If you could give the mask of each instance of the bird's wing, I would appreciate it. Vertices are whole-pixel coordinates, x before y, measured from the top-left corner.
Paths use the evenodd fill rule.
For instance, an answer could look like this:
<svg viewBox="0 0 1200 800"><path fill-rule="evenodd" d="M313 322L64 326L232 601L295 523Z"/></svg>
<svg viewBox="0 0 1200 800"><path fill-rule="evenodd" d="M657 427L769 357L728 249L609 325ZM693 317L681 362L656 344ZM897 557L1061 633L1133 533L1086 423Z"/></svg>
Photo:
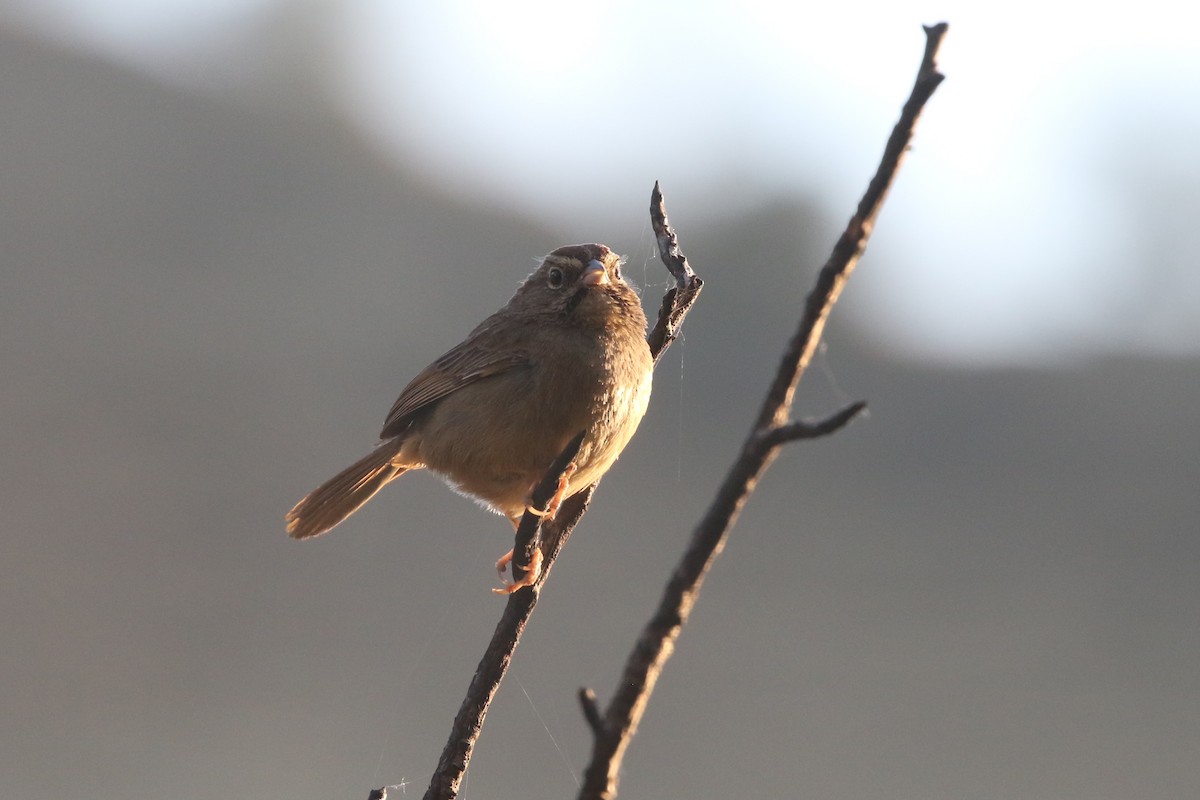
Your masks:
<svg viewBox="0 0 1200 800"><path fill-rule="evenodd" d="M486 346L487 336L473 335L439 358L420 373L405 387L388 414L380 438L385 439L395 437L406 430L414 414L464 386L479 380L528 365L530 361L527 352Z"/></svg>

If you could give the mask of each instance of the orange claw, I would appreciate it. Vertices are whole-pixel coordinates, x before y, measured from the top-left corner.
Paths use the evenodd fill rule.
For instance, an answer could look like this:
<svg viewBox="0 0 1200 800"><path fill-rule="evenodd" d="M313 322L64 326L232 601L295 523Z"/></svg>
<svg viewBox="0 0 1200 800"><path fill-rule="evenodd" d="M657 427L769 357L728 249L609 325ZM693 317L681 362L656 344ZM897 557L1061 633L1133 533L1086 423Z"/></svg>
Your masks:
<svg viewBox="0 0 1200 800"><path fill-rule="evenodd" d="M500 558L495 564L501 581L504 585L500 588L492 588L494 593L504 595L511 594L524 587L533 585L540 576L543 557L540 548L535 548L533 552L532 563L526 568L524 577L512 583L505 582L504 575L505 568L511 563L514 557L514 551L511 550Z"/></svg>

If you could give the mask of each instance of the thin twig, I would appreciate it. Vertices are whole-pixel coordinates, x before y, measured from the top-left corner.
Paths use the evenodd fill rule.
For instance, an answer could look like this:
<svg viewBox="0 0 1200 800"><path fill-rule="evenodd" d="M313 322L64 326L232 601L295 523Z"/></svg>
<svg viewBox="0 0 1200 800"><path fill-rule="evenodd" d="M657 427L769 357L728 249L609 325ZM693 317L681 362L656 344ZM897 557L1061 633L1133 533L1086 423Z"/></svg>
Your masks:
<svg viewBox="0 0 1200 800"><path fill-rule="evenodd" d="M802 420L785 424L760 433L763 446L774 447L789 442L801 439L816 438L828 435L842 428L867 407L865 401L858 401L847 406L824 419L818 421Z"/></svg>
<svg viewBox="0 0 1200 800"><path fill-rule="evenodd" d="M511 594L499 622L471 681L465 698L452 724L451 732L424 796L425 800L450 800L456 797L491 702L507 670L526 624L538 600L541 590L558 555L589 504L597 484L593 483L562 502L554 519L541 525L539 538L529 535L528 530L537 530L537 517L527 512L519 528L513 563L529 564L533 543L539 541L543 556L540 575L533 585ZM682 269L672 262L666 264L678 282L664 298L657 323L646 340L655 363L673 341L684 318L698 297L703 284L683 259ZM661 193L656 182L652 200L652 223L657 231L661 228L673 237L666 219ZM557 482L563 470L552 465L543 481Z"/></svg>
<svg viewBox="0 0 1200 800"><path fill-rule="evenodd" d="M603 732L603 720L598 707L596 695L592 689L585 687L579 689L578 696L585 719L592 730L594 735L601 735Z"/></svg>
<svg viewBox="0 0 1200 800"><path fill-rule="evenodd" d="M659 184L656 180L652 193L650 209L651 221L662 261L676 281L676 286L668 291L663 298L657 322L647 338L655 363L675 339L683 319L703 288L703 281L695 274L678 244L678 239L668 220L664 200Z"/></svg>
<svg viewBox="0 0 1200 800"><path fill-rule="evenodd" d="M788 422L795 388L818 342L827 317L864 248L887 191L896 174L922 108L942 79L935 65L936 52L947 27L944 23L926 29L927 42L924 57L911 95L893 131L876 174L808 296L799 327L789 343L757 419L744 444L740 455L729 471L669 581L659 605L634 646L599 730L594 724L593 754L578 796L586 800L615 799L622 759L641 719L656 682L693 607L708 569L723 547L729 532L759 479L784 443L802 437L827 434L847 423L865 407L856 403L818 424Z"/></svg>
<svg viewBox="0 0 1200 800"><path fill-rule="evenodd" d="M660 184L656 180L652 193L650 213L652 226L661 257L668 270L675 277L677 289L687 289L697 278L686 257L679 247L677 235L669 223Z"/></svg>

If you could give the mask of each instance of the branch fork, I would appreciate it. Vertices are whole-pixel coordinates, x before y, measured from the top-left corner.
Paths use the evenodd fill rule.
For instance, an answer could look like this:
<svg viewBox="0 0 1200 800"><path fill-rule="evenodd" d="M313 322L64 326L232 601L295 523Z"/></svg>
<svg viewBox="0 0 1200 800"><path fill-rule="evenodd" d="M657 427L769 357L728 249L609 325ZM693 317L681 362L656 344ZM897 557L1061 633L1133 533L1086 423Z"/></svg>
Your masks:
<svg viewBox="0 0 1200 800"><path fill-rule="evenodd" d="M703 580L755 485L782 446L788 442L827 435L841 429L864 410L865 402L855 402L819 421L789 419L795 389L819 341L827 317L865 247L876 218L910 143L921 111L944 77L936 69L936 55L948 25L925 26L926 47L914 86L886 146L879 167L808 296L798 328L788 344L764 403L740 453L693 533L692 540L668 582L661 602L630 653L613 699L602 712L591 689L579 690L582 713L593 735L593 753L578 797L615 799L622 758L636 730L656 682L697 599ZM532 563L533 547L540 547L543 557L541 573L533 584L509 595L502 617L476 671L424 797L428 800L449 800L456 796L488 709L556 557L587 508L596 484L564 500L554 519L543 522L538 515L527 512L520 523L513 558L514 572ZM656 181L651 200L651 220L660 254L676 283L664 296L657 322L646 338L655 363L675 338L686 314L699 296L704 283L691 268L668 221L660 187ZM556 487L564 469L576 453L566 449L537 488ZM386 796L386 788L372 795ZM543 508L548 496L535 505Z"/></svg>

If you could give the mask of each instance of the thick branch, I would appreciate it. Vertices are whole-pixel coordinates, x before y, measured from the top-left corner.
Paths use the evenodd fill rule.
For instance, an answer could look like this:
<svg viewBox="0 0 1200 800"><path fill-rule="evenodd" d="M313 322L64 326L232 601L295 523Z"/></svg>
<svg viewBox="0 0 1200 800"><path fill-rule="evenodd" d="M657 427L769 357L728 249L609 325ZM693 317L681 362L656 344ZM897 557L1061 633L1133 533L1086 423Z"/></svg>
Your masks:
<svg viewBox="0 0 1200 800"><path fill-rule="evenodd" d="M470 683L464 700L452 724L452 729L428 788L424 796L425 800L449 800L456 797L492 700L508 668L525 626L540 596L540 591L559 552L586 509L595 488L595 484L563 501L555 518L541 527L541 535L546 542L540 576L534 585L511 594L498 624ZM556 484L562 469L551 466L542 482L552 481ZM537 517L527 512L523 519L533 517L535 526Z"/></svg>
<svg viewBox="0 0 1200 800"><path fill-rule="evenodd" d="M887 144L879 168L808 297L798 329L790 341L761 410L739 456L724 479L667 586L656 612L643 630L626 663L617 690L606 711L601 730L595 732L592 757L578 796L587 800L615 798L622 758L636 730L657 680L692 609L708 569L723 547L729 532L759 479L784 443L799 438L826 434L841 427L861 411L865 404L856 403L818 424L788 422L795 387L811 359L829 312L864 249L884 197L895 176L921 110L943 77L936 72L935 55L947 27L944 23L925 30L928 42L913 91Z"/></svg>

